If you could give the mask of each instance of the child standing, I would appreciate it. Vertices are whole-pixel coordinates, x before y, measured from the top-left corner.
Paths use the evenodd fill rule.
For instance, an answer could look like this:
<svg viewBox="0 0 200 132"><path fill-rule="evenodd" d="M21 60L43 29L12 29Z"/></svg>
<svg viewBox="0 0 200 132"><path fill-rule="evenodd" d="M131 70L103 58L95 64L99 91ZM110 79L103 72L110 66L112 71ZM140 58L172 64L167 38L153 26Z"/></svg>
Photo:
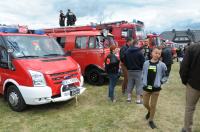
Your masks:
<svg viewBox="0 0 200 132"><path fill-rule="evenodd" d="M158 59L160 59L162 50L161 49L156 47L152 51L152 59L145 62L143 66L143 86L144 84L143 91L144 89L143 96L143 103L148 112L145 117L148 121L149 126L153 129L156 128L157 128L153 120L156 109L156 106L160 90L161 90L161 84L165 83L167 80L166 71L167 73L167 68L165 64Z"/></svg>
<svg viewBox="0 0 200 132"><path fill-rule="evenodd" d="M112 102L116 102L114 95L114 89L116 85L119 75L119 60L115 54L117 53L117 46L115 45L111 45L110 48L110 54L106 57L105 62L105 70L107 73L109 77L109 81L108 96Z"/></svg>

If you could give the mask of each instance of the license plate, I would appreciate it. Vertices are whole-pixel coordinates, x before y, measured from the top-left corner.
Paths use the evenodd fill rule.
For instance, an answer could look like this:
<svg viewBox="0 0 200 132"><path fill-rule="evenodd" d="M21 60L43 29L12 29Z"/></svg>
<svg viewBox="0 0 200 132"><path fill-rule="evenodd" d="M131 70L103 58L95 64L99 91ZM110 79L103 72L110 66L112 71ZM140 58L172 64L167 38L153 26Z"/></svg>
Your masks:
<svg viewBox="0 0 200 132"><path fill-rule="evenodd" d="M66 91L64 90L63 92L63 88L66 86L62 86L61 89L61 96L74 96L78 94L80 94L80 89L76 87L71 87Z"/></svg>
<svg viewBox="0 0 200 132"><path fill-rule="evenodd" d="M80 81L76 78L72 78L70 79L64 80L62 81L62 85L66 85L78 82Z"/></svg>
<svg viewBox="0 0 200 132"><path fill-rule="evenodd" d="M70 96L74 96L75 95L80 94L80 89L79 88L75 88L77 89L70 90Z"/></svg>

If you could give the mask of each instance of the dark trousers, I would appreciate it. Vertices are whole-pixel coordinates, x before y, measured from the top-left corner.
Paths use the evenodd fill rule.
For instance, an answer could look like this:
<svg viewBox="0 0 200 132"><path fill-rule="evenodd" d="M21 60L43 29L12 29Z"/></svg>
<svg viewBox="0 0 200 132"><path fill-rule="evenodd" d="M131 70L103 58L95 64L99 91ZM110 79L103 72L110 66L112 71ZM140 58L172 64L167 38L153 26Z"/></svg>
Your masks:
<svg viewBox="0 0 200 132"><path fill-rule="evenodd" d="M67 26L73 26L75 23L71 21L67 21Z"/></svg>
<svg viewBox="0 0 200 132"><path fill-rule="evenodd" d="M64 21L60 21L59 23L61 27L64 26L65 26L65 22Z"/></svg>
<svg viewBox="0 0 200 132"><path fill-rule="evenodd" d="M122 85L122 93L125 93L126 89L127 91L128 77L128 71L124 64L122 62L121 64L121 68L123 73L124 79Z"/></svg>
<svg viewBox="0 0 200 132"><path fill-rule="evenodd" d="M168 77L170 74L172 64L168 64L167 66L166 64L167 69L167 73L166 73Z"/></svg>
<svg viewBox="0 0 200 132"><path fill-rule="evenodd" d="M193 117L195 110L197 104L199 99L200 99L200 91L197 90L193 88L188 84L187 83L186 94L186 100L185 113L184 126L184 130L185 128L186 132L191 132L192 130L193 121Z"/></svg>
<svg viewBox="0 0 200 132"><path fill-rule="evenodd" d="M115 74L108 74L109 78L109 85L108 92L108 96L112 101L114 98L114 91L116 84L118 80L118 74L117 73Z"/></svg>

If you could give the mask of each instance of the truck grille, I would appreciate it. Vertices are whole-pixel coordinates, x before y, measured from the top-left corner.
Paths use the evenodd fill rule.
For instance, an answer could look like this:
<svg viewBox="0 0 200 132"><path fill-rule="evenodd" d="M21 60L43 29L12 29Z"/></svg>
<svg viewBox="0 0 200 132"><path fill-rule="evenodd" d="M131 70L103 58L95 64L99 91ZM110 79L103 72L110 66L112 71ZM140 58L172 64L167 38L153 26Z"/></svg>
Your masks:
<svg viewBox="0 0 200 132"><path fill-rule="evenodd" d="M70 78L74 78L78 76L78 72L77 74L78 70L76 70L78 69L74 70L63 72L58 73L50 74L51 79L53 80L54 84L61 84L63 80Z"/></svg>

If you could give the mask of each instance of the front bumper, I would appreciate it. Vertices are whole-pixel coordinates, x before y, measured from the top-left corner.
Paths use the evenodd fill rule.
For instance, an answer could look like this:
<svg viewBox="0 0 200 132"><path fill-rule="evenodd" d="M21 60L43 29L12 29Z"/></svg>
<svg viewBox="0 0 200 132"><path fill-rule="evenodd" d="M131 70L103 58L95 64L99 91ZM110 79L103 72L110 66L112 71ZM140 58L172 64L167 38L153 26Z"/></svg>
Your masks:
<svg viewBox="0 0 200 132"><path fill-rule="evenodd" d="M51 88L47 86L43 87L32 87L20 86L18 87L26 104L31 105L37 105L44 104L52 102L58 102L65 101L69 100L73 98L77 95L72 96L69 94L68 94L64 96L61 94L63 96L57 97L52 98L52 93ZM87 88L82 87L78 87L76 88L80 89L80 93L78 95L79 95L83 93L86 89Z"/></svg>

